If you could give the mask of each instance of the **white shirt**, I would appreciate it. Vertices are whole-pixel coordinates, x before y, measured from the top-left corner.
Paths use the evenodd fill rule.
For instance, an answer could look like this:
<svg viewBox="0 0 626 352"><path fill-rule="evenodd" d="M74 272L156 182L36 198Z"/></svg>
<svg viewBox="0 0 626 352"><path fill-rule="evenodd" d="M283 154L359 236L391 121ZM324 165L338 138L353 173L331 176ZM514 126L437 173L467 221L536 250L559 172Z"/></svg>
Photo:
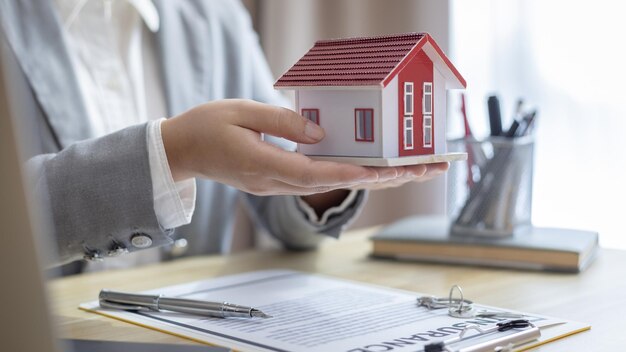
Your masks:
<svg viewBox="0 0 626 352"><path fill-rule="evenodd" d="M159 16L151 0L55 0L64 29L65 36L87 110L89 123L96 138L136 124L143 123L155 118L165 116L166 109L162 86L154 58L151 40L142 40L145 27L154 32L159 29ZM195 205L196 188L195 179L173 182L161 136L160 126L162 119L150 121L147 128L147 143L153 188L154 208L159 224L164 228L173 228L190 223Z"/></svg>

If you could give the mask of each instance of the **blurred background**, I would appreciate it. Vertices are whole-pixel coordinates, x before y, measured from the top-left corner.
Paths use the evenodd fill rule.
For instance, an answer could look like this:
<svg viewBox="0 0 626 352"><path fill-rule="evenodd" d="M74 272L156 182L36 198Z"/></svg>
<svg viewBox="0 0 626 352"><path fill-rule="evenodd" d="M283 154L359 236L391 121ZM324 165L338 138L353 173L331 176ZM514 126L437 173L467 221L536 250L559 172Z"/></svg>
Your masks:
<svg viewBox="0 0 626 352"><path fill-rule="evenodd" d="M502 105L503 125L508 126L512 120L516 102L520 98L539 110L536 142L532 216L534 225L585 229L599 231L601 246L626 249L626 236L621 235L626 197L626 92L622 85L626 80L626 47L623 36L626 26L623 16L626 4L610 0L580 1L553 0L245 0L274 75L278 77L294 63L319 39L416 31L430 32L467 81L466 99L469 122L477 138L488 135L487 96L497 93ZM423 184L409 185L397 189L372 192L368 206L353 227L387 223L406 216L418 214L444 214L446 210L446 179L442 178ZM463 135L459 93L449 92L448 120L449 139Z"/></svg>

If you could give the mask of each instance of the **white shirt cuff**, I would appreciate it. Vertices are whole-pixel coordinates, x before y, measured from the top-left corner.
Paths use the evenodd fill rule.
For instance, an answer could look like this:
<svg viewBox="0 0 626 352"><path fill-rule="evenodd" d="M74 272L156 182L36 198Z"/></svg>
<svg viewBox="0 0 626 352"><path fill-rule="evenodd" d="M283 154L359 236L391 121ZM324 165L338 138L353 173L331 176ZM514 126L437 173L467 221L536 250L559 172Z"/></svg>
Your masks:
<svg viewBox="0 0 626 352"><path fill-rule="evenodd" d="M195 208L196 194L196 186L195 177L178 182L174 182L168 162L161 134L161 124L165 119L161 119L148 122L147 127L147 141L149 160L152 182L154 205L154 210L158 221L161 226L166 229L170 229L185 225L190 223Z"/></svg>
<svg viewBox="0 0 626 352"><path fill-rule="evenodd" d="M300 209L305 215L310 223L316 226L321 226L325 225L330 217L334 215L343 213L347 208L353 204L356 198L358 191L354 190L351 190L347 197L343 200L341 204L337 206L329 208L319 217L313 208L300 197L296 197L297 204Z"/></svg>

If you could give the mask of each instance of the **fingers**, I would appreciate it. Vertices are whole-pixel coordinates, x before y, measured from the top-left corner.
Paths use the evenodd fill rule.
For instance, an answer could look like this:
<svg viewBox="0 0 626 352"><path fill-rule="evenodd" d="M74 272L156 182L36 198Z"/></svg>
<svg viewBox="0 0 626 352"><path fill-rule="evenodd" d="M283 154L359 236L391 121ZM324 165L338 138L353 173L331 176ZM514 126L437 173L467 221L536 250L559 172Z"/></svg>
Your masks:
<svg viewBox="0 0 626 352"><path fill-rule="evenodd" d="M435 173L438 174L445 172L449 169L450 165L449 162L440 162L442 163L437 163L429 164L428 167L429 172Z"/></svg>
<svg viewBox="0 0 626 352"><path fill-rule="evenodd" d="M405 172L408 176L415 177L420 177L424 176L427 172L428 170L428 166L426 165L411 165L409 166L405 166Z"/></svg>
<svg viewBox="0 0 626 352"><path fill-rule="evenodd" d="M309 144L319 142L324 136L324 130L316 124L312 122L293 111L285 108L260 103L252 101L240 100L236 100L238 107L238 113L232 118L236 119L235 124L245 128L279 137L285 138L296 142Z"/></svg>
<svg viewBox="0 0 626 352"><path fill-rule="evenodd" d="M268 176L274 179L297 186L304 187L313 187L334 186L351 185L359 183L376 182L379 180L379 175L374 168L369 168L355 165L339 163L319 161L314 161L300 153L288 152L269 144L263 143L255 145L254 164L262 165Z"/></svg>
<svg viewBox="0 0 626 352"><path fill-rule="evenodd" d="M356 184L351 184L331 186L302 187L276 180L270 180L261 187L254 188L245 190L246 192L261 196L274 195L285 195L306 196L314 194L324 193L339 189L351 189L357 186Z"/></svg>
<svg viewBox="0 0 626 352"><path fill-rule="evenodd" d="M433 177L427 176L427 167L423 165L417 165L409 167L394 167L378 168L376 172L384 176L379 176L379 181L373 182L362 182L356 181L353 183L342 183L334 185L314 186L300 186L277 180L271 180L260 189L256 189L248 190L249 193L260 195L296 195L303 196L320 193L328 192L339 189L365 189L374 190L394 188L399 187L410 182L420 182Z"/></svg>
<svg viewBox="0 0 626 352"><path fill-rule="evenodd" d="M315 161L299 153L287 152L269 144L255 145L254 162L264 166L267 171L269 177L295 186L312 188L319 187L345 187L349 185L370 184L385 184L392 181L403 183L414 181L420 181L432 178L444 172L448 167L448 163L394 167L365 167L349 164L321 161Z"/></svg>
<svg viewBox="0 0 626 352"><path fill-rule="evenodd" d="M260 195L297 195L304 196L313 194L329 192L338 189L364 189L375 190L393 188L399 187L410 182L422 182L431 179L447 170L448 166L444 164L422 165L418 165L399 167L394 167L376 168L379 175L379 181L373 182L367 182L345 183L333 185L315 186L300 186L277 180L271 180L269 184L265 186L265 190L254 191L250 192Z"/></svg>
<svg viewBox="0 0 626 352"><path fill-rule="evenodd" d="M352 189L364 189L375 190L399 187L410 182L424 182L432 179L447 171L449 165L446 161L445 163L441 163L422 165L415 165L400 167L396 168L397 176L385 179L381 179L379 182L373 183L355 185ZM387 170L384 172L390 172L392 168L380 168ZM381 169L379 172L383 172Z"/></svg>
<svg viewBox="0 0 626 352"><path fill-rule="evenodd" d="M440 163L428 164L428 168L424 175L417 180L417 182L424 182L432 179L446 172L449 168L449 163L447 162L444 162Z"/></svg>
<svg viewBox="0 0 626 352"><path fill-rule="evenodd" d="M364 188L372 188L376 183L389 187L424 178L430 168L424 165L417 165L397 167L365 167L356 165L323 161L315 161L306 156L299 153L289 152L267 143L260 143L255 139L243 140L240 146L247 151L246 166L243 171L244 174L274 180L283 184L293 186L293 188L277 187L272 194L285 194L281 192L293 192L301 195L326 192L334 189L359 187ZM435 171L447 169L447 162L433 167ZM250 193L260 194L264 190L255 188Z"/></svg>

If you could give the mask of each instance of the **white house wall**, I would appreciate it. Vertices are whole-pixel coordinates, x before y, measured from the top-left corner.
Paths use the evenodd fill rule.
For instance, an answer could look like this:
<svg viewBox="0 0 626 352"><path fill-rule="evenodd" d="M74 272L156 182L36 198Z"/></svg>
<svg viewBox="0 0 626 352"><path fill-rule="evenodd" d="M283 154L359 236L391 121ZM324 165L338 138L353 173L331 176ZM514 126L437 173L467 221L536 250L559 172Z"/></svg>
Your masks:
<svg viewBox="0 0 626 352"><path fill-rule="evenodd" d="M433 76L434 82L434 137L434 154L441 154L446 153L446 118L447 114L446 103L446 82L445 78L437 68L434 68L434 72Z"/></svg>
<svg viewBox="0 0 626 352"><path fill-rule="evenodd" d="M356 89L352 90L334 89L322 89L318 90L304 89L298 91L296 105L300 109L319 109L319 116L320 126L325 129L326 137L320 143L312 145L299 144L299 150L305 154L312 155L345 156L372 157L382 157L381 104L381 89ZM374 110L374 142L355 142L355 108L366 108Z"/></svg>
<svg viewBox="0 0 626 352"><path fill-rule="evenodd" d="M398 76L396 75L383 90L382 97L382 106L384 121L382 129L383 139L383 157L399 157L399 152L398 150L399 146L398 122L399 124L398 106L399 102L398 97Z"/></svg>

